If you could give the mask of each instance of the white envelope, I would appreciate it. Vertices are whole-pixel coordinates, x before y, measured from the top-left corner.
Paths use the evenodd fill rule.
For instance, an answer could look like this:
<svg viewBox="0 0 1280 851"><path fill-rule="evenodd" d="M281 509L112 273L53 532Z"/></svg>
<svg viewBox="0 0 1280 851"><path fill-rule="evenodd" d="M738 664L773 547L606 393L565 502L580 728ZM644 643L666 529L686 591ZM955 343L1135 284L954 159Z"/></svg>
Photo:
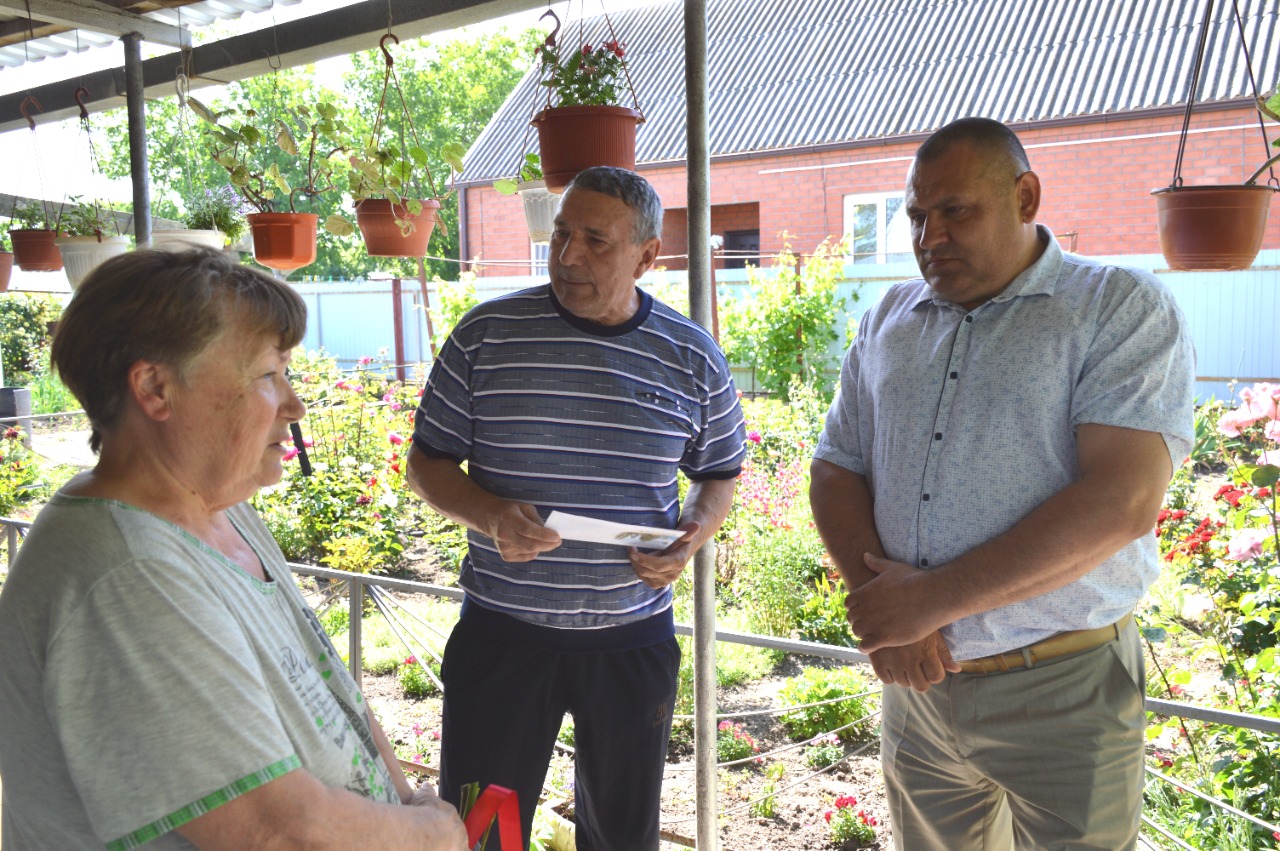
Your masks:
<svg viewBox="0 0 1280 851"><path fill-rule="evenodd" d="M557 511L553 511L544 522L546 526L559 534L562 539L578 541L609 544L646 549L664 549L683 536L683 531L617 523Z"/></svg>

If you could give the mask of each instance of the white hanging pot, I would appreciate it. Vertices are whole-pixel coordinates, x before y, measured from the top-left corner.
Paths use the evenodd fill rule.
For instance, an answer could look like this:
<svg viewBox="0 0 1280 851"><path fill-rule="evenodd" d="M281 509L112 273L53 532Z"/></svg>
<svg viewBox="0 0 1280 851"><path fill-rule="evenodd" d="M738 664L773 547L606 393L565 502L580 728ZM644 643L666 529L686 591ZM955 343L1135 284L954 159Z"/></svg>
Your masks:
<svg viewBox="0 0 1280 851"><path fill-rule="evenodd" d="M549 243L554 227L554 220L559 201L559 195L551 193L543 180L520 182L518 191L523 203L531 243Z"/></svg>
<svg viewBox="0 0 1280 851"><path fill-rule="evenodd" d="M180 251L199 246L220 250L225 247L227 239L224 232L214 229L183 229L153 230L151 248L173 251Z"/></svg>
<svg viewBox="0 0 1280 851"><path fill-rule="evenodd" d="M107 259L125 253L129 248L129 239L123 236L109 236L105 237L89 236L60 237L55 240L61 253L65 270L71 287L75 289L90 272Z"/></svg>

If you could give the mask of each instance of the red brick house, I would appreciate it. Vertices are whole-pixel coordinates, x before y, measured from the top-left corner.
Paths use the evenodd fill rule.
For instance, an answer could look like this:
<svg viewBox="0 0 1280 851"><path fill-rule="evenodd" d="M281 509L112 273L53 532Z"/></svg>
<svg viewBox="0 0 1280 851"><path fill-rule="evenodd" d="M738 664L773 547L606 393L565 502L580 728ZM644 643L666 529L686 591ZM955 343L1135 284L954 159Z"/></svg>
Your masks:
<svg viewBox="0 0 1280 851"><path fill-rule="evenodd" d="M852 3L847 0L711 0L709 26L712 233L724 235L727 248L768 255L781 248L784 231L796 251L807 252L827 237L853 233L856 262L904 259L909 247L900 205L907 166L917 145L932 130L965 114L996 117L1017 129L1046 188L1040 217L1071 249L1093 256L1159 253L1152 189L1170 184L1204 0L872 0ZM637 131L637 168L656 186L668 209L663 255L682 255L686 247L683 4L677 1L611 14L612 29L627 47L631 73L647 121ZM1230 2L1216 4L1183 172L1186 184L1242 182L1267 156ZM546 98L531 71L469 151L461 186L463 209L463 258L480 258L479 274L509 275L523 270L484 261L522 261L538 257L526 234L520 202L492 191L491 181L512 174L523 150L528 119ZM1280 82L1280 12L1274 0L1238 0L1254 70L1263 91ZM587 44L610 37L601 17L582 26ZM1280 211L1274 211L1263 249L1280 248ZM683 269L684 261L672 256L665 265ZM536 150L536 133L529 132L529 149Z"/></svg>

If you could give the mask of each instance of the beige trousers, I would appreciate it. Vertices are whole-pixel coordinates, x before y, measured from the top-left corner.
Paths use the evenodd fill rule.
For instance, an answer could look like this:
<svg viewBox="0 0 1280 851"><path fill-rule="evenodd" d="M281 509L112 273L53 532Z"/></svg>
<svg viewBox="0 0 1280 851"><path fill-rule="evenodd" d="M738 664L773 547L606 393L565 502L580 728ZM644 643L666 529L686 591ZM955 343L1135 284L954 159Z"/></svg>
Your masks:
<svg viewBox="0 0 1280 851"><path fill-rule="evenodd" d="M883 699L882 760L896 849L900 851L1120 851L1136 847L1142 799L1145 677L1137 628L1131 623L1117 639L1089 651L1048 661L1035 667L987 675L953 674L924 694L899 686L886 686Z"/></svg>

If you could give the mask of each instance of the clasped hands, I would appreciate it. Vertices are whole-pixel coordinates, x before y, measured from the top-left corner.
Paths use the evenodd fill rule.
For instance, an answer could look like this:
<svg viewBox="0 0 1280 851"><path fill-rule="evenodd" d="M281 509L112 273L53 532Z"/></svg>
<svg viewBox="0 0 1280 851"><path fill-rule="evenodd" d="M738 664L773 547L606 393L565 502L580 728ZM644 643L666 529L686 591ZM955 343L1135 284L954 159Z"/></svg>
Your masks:
<svg viewBox="0 0 1280 851"><path fill-rule="evenodd" d="M927 571L867 553L863 562L877 577L848 592L845 603L848 622L853 632L860 640L860 649L869 655L876 674L884 683L910 687L923 692L942 680L948 672L958 672L961 668L952 658L939 630L948 623L941 601L931 587Z"/></svg>
<svg viewBox="0 0 1280 851"><path fill-rule="evenodd" d="M512 563L528 562L541 554L558 548L562 543L561 537L554 531L546 527L536 509L530 504L507 501L494 514L486 532L493 540L503 560ZM684 533L681 538L662 551L646 553L633 548L629 549L630 560L637 576L649 586L656 589L668 586L677 580L694 552L694 542L702 528L700 522L690 521L675 527Z"/></svg>

